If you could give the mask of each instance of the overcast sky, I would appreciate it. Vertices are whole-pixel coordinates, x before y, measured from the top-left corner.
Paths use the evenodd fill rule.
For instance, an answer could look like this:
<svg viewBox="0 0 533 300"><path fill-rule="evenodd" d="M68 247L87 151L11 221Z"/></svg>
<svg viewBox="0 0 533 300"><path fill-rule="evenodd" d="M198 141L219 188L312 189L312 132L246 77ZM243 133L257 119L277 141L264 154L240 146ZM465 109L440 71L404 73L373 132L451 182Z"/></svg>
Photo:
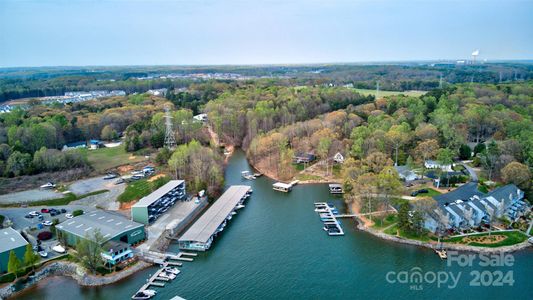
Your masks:
<svg viewBox="0 0 533 300"><path fill-rule="evenodd" d="M250 64L351 62L452 59L468 58L473 50L480 49L480 59L533 59L533 0L466 0L456 1L348 0L344 1L326 0L271 1L247 0L0 0L0 66L112 65L197 64Z"/></svg>

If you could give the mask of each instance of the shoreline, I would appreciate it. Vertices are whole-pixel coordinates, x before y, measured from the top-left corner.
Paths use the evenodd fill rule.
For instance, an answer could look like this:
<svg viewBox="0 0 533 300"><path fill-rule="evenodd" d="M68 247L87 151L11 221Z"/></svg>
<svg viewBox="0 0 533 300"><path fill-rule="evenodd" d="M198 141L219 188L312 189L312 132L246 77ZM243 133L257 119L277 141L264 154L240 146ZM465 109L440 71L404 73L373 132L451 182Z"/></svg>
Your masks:
<svg viewBox="0 0 533 300"><path fill-rule="evenodd" d="M87 273L85 269L76 263L67 261L55 261L48 264L35 271L34 275L25 277L26 279L30 278L31 281L24 283L23 287L19 290L15 290L15 287L20 278L14 282L9 283L0 288L0 299L7 299L25 291L29 288L34 286L48 279L55 277L69 277L76 281L79 286L86 287L90 287L103 286L119 282L126 279L130 276L153 265L142 260L138 260L133 266L118 272L104 276L100 276Z"/></svg>
<svg viewBox="0 0 533 300"><path fill-rule="evenodd" d="M528 242L528 239L523 242L518 244L491 248L492 247L483 247L464 245L444 242L440 244L447 250L490 254L488 253L508 253L523 250L533 245ZM434 250L438 243L433 241L427 242L421 241L390 235L367 226L366 226L364 221L357 217L354 217L353 220L356 221L356 228L383 240L402 244L406 244L430 249ZM352 207L347 205L349 213L353 213Z"/></svg>

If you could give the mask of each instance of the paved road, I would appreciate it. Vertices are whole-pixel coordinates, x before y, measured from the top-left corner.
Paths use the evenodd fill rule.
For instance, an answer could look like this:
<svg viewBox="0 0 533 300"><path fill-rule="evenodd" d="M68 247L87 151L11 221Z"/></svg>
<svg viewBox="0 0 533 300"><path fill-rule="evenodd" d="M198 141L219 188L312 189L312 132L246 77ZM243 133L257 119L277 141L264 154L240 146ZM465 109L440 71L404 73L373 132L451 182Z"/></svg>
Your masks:
<svg viewBox="0 0 533 300"><path fill-rule="evenodd" d="M472 182L478 182L478 177L474 169L465 163L462 163L461 161L460 165L461 165L469 172L471 179Z"/></svg>
<svg viewBox="0 0 533 300"><path fill-rule="evenodd" d="M68 187L70 191L77 195L81 195L100 190L108 189L109 190L113 189L118 186L114 185L115 179L108 180L104 180L102 176L99 177L97 177L80 180L75 182Z"/></svg>

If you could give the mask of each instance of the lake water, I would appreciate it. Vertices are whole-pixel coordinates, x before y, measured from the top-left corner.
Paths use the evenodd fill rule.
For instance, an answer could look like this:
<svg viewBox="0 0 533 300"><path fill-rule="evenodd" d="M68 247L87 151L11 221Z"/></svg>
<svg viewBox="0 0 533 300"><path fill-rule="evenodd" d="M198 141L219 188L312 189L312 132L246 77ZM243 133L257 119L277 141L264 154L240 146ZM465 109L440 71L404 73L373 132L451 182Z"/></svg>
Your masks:
<svg viewBox="0 0 533 300"><path fill-rule="evenodd" d="M479 267L479 259L474 260L472 267L460 267L455 263L448 267L446 261L441 261L431 250L384 241L356 229L352 220L342 219L345 236L331 237L324 232L318 216L314 211L313 203L319 201L334 201L343 210L343 200L330 196L326 185L298 185L288 194L272 191L272 180L262 177L254 181L241 180L240 171L250 169L243 152L237 151L231 159L226 171L226 185L247 184L252 186L254 193L247 201L246 205L229 223L225 230L216 240L210 251L201 254L192 262L185 262L177 279L163 288L159 288L159 294L153 299L169 299L177 295L186 299L340 299L350 298L385 299L391 298L398 299L454 298L459 299L532 299L533 251L528 250L513 254L514 260L513 266ZM58 277L45 280L24 292L17 299L129 299L156 269L152 267L116 284L97 288L81 288L71 279ZM419 284L393 282L399 272L411 270L417 266L427 281ZM437 283L432 281L434 275L445 279L444 274L451 274L456 277L460 276L456 287L448 289L448 284L453 285L452 278L438 288ZM491 286L470 286L473 276L471 272L484 272L480 283ZM503 286L495 286L499 273L508 274ZM511 274L514 281L512 286L508 285Z"/></svg>

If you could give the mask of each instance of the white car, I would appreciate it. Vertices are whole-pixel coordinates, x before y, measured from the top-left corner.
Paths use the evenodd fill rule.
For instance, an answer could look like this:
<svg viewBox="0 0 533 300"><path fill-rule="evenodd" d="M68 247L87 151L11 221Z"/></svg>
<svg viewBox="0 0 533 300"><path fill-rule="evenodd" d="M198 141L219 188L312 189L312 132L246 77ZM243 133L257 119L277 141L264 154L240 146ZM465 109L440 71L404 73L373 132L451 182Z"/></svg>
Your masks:
<svg viewBox="0 0 533 300"><path fill-rule="evenodd" d="M72 219L73 217L73 215L69 213L68 213L64 216L68 219Z"/></svg>
<svg viewBox="0 0 533 300"><path fill-rule="evenodd" d="M41 257L45 258L49 255L48 254L47 252L43 250L44 251L39 251L38 253Z"/></svg>
<svg viewBox="0 0 533 300"><path fill-rule="evenodd" d="M53 251L60 253L64 253L66 252L65 248L58 244L59 245L57 245L53 247L52 248Z"/></svg>
<svg viewBox="0 0 533 300"><path fill-rule="evenodd" d="M30 215L34 217L36 217L40 215L40 213L36 211L32 211L28 213Z"/></svg>
<svg viewBox="0 0 533 300"><path fill-rule="evenodd" d="M47 226L51 226L53 223L51 221L47 220L43 222L43 225Z"/></svg>
<svg viewBox="0 0 533 300"><path fill-rule="evenodd" d="M50 182L49 182L45 184L40 186L40 188L45 189L49 189L54 188L57 186L54 183Z"/></svg>

